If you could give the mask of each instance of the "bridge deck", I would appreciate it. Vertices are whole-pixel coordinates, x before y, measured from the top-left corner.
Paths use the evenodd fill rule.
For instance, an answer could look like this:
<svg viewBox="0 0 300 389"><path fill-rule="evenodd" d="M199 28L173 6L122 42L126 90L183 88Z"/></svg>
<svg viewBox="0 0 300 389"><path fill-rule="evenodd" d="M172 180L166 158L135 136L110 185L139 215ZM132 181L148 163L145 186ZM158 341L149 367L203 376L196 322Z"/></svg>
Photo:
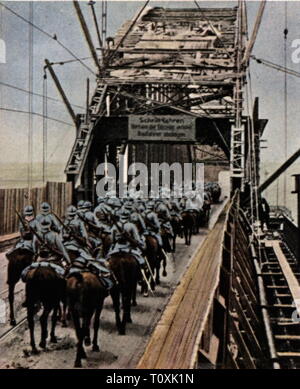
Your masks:
<svg viewBox="0 0 300 389"><path fill-rule="evenodd" d="M222 243L225 219L225 211L223 210L218 219L214 227L202 245L196 252L194 258L186 272L182 280L176 289L167 306L147 345L146 349L136 368L151 369L158 369L191 368L194 355L197 351L202 332L208 315L215 291L218 285L221 260Z"/></svg>

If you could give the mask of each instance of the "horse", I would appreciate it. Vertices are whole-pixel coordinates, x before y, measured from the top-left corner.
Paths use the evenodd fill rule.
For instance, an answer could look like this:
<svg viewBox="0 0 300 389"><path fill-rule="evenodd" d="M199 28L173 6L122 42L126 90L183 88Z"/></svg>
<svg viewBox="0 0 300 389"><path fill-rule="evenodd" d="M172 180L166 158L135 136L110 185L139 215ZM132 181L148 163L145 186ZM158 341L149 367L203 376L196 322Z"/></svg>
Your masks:
<svg viewBox="0 0 300 389"><path fill-rule="evenodd" d="M102 242L102 256L105 257L106 257L110 248L112 244L112 239L111 234L102 232L101 231L100 238Z"/></svg>
<svg viewBox="0 0 300 389"><path fill-rule="evenodd" d="M55 330L60 301L64 300L65 290L65 279L57 274L55 270L49 266L45 267L40 266L29 270L26 276L26 288L25 286L26 294L27 317L30 333L30 343L34 354L38 353L35 343L34 334L34 316L37 304L41 303L43 307L43 312L40 317L41 331L41 339L39 346L44 349L46 348L46 341L48 334L47 330L48 316L53 309L52 319L52 323L50 335L50 341L53 343L57 343L57 339L55 335Z"/></svg>
<svg viewBox="0 0 300 389"><path fill-rule="evenodd" d="M159 251L159 246L157 240L154 236L150 235L145 235L146 247L145 254L149 265L151 270L144 272L149 279L149 283L151 287L152 290L155 290L155 285L159 283L160 260ZM142 292L146 298L148 295L148 286L147 284L144 280L142 283ZM156 273L155 280L153 279L154 275ZM151 271L152 274L150 274L150 271Z"/></svg>
<svg viewBox="0 0 300 389"><path fill-rule="evenodd" d="M132 254L123 252L119 252L111 255L108 261L109 263L109 268L117 282L110 292L112 298L115 314L117 329L120 335L126 335L126 323L132 323L131 314L131 303L136 293L137 283L140 276L140 270L138 262ZM122 308L123 312L122 321L120 317L120 295L122 299Z"/></svg>
<svg viewBox="0 0 300 389"><path fill-rule="evenodd" d="M103 306L104 300L107 295L106 289L102 284L97 275L87 271L74 273L68 277L66 289L68 305L73 319L77 340L77 346L76 357L74 367L82 367L81 360L87 357L84 348L83 343L87 346L91 345L90 332L90 323L93 316L94 316L94 333L92 345L92 351L99 352L98 337L98 333L100 322L100 316Z"/></svg>
<svg viewBox="0 0 300 389"><path fill-rule="evenodd" d="M176 250L176 240L177 236L181 236L182 238L182 222L179 217L178 215L172 215L171 223L174 235L173 238L172 251L175 252Z"/></svg>
<svg viewBox="0 0 300 389"><path fill-rule="evenodd" d="M196 223L196 219L194 214L191 212L185 211L181 213L185 239L185 244L189 246L191 243L191 237L193 233Z"/></svg>
<svg viewBox="0 0 300 389"><path fill-rule="evenodd" d="M15 327L16 323L14 312L14 294L15 286L20 279L22 271L33 262L34 257L34 253L30 250L25 248L15 248L10 252L6 254L8 261L7 273L8 295L10 311L10 324Z"/></svg>

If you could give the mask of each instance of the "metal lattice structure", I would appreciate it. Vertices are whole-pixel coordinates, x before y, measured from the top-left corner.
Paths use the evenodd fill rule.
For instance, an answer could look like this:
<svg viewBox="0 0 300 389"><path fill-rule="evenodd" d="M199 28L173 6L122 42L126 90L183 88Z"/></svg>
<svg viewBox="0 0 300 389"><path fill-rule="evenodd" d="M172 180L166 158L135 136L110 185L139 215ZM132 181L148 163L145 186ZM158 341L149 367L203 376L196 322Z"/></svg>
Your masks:
<svg viewBox="0 0 300 389"><path fill-rule="evenodd" d="M245 161L246 157L245 140L245 119L242 115L243 109L243 88L247 63L242 64L242 58L246 49L246 25L243 13L243 9L240 5L233 8L184 8L172 9L144 7L133 19L124 23L114 38L107 38L107 45L102 51L101 65L97 79L97 86L85 115L78 116L77 136L66 169L67 178L75 183L75 187L84 187L88 198L87 190L92 192L93 176L91 172L98 162L103 161L105 152L108 160L116 164L121 145L128 143L128 118L133 115L181 115L196 118L196 142L202 144L217 145L223 150L230 162L233 187L242 187L245 176ZM167 145L148 145L147 157L150 162ZM184 152L180 155L191 161L191 146L181 145ZM163 154L166 162L177 152L170 146ZM138 156L138 148L143 146L136 145L133 153Z"/></svg>

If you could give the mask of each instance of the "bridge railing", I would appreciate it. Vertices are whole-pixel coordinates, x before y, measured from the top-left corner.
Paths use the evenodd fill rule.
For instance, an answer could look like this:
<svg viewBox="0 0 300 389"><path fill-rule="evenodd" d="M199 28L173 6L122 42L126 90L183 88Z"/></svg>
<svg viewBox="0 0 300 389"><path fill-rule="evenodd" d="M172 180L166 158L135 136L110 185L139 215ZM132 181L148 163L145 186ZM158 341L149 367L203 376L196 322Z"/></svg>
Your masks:
<svg viewBox="0 0 300 389"><path fill-rule="evenodd" d="M225 369L253 369L267 367L269 350L266 344L265 327L261 312L256 270L253 256L257 254L253 250L257 242L250 242L251 228L240 206L238 191L232 199L227 213L224 230L221 265L219 276L219 282L204 330L201 336L201 340L197 358L194 365L195 369L210 366ZM213 354L214 347L217 351Z"/></svg>
<svg viewBox="0 0 300 389"><path fill-rule="evenodd" d="M18 231L19 225L19 221L15 211L16 209L21 213L22 213L24 206L29 204L33 205L35 212L38 213L39 211L40 204L45 201L49 202L56 213L60 216L64 215L66 206L72 203L72 183L68 182L67 183L61 182L49 182L43 187L33 188L29 191L25 188L0 189L0 236L12 234Z"/></svg>

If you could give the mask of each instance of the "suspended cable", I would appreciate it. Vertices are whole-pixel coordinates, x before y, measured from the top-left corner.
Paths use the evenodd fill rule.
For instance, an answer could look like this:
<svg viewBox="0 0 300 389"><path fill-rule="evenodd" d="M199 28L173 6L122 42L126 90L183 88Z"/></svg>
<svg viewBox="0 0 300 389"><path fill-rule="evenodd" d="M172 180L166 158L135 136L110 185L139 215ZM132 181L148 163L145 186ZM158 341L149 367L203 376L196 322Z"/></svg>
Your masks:
<svg viewBox="0 0 300 389"><path fill-rule="evenodd" d="M33 100L32 96L33 82L33 26L32 28L33 20L33 2L29 2L29 19L30 23L28 29L29 34L28 39L29 44L28 47L28 163L28 184L29 198L30 196L30 191L32 188L32 182L33 176L32 178L33 168L33 117L32 113L33 109Z"/></svg>
<svg viewBox="0 0 300 389"><path fill-rule="evenodd" d="M287 159L287 130L288 132L287 123L287 74L285 71L284 76L284 156L285 162ZM287 2L285 2L284 5L285 23L285 27L283 32L284 34L284 66L286 69L287 65L287 37L288 33L287 22ZM287 182L287 176L286 171L284 172L283 181L284 188L283 193L283 205L286 206L286 202Z"/></svg>
<svg viewBox="0 0 300 389"><path fill-rule="evenodd" d="M2 2L0 2L0 6L1 4L6 10L10 12L23 21L27 23L40 32L45 35L49 38L54 40L63 48L74 58L81 63L81 65L87 69L90 72L96 76L96 73L88 66L77 56L64 44L58 39L56 34L51 35L51 34L36 25L31 21L27 19L6 5Z"/></svg>
<svg viewBox="0 0 300 389"><path fill-rule="evenodd" d="M28 111L13 109L4 107L0 107L0 110L5 111L24 114L29 114L29 112ZM71 124L62 120L47 116L47 119L70 126L72 126L74 129L74 124ZM32 115L38 116L43 118L43 114L34 112L31 112Z"/></svg>
<svg viewBox="0 0 300 389"><path fill-rule="evenodd" d="M257 62L258 64L262 64L268 67L272 68L276 70L281 71L294 76L299 77L300 77L300 72L299 72L274 63L270 61L264 59L258 58L253 55L251 55L251 58Z"/></svg>
<svg viewBox="0 0 300 389"><path fill-rule="evenodd" d="M27 90L27 89L22 88L0 81L0 85L6 86L6 87L14 89L28 94L29 93L30 93L34 96L41 97L41 98L45 97L41 94ZM49 96L47 96L47 100L49 100L63 104L63 102L59 99L54 98ZM85 107L78 105L69 103L73 106L81 109L85 109Z"/></svg>
<svg viewBox="0 0 300 389"><path fill-rule="evenodd" d="M47 75L46 71L44 71L43 82L43 131L43 182L45 183L47 180L47 118L48 114L47 103Z"/></svg>
<svg viewBox="0 0 300 389"><path fill-rule="evenodd" d="M68 60L61 61L55 62L51 62L51 65L63 65L69 63L78 62L79 60L84 61L82 60L87 60L93 58L90 56L86 57L83 57L78 59Z"/></svg>

